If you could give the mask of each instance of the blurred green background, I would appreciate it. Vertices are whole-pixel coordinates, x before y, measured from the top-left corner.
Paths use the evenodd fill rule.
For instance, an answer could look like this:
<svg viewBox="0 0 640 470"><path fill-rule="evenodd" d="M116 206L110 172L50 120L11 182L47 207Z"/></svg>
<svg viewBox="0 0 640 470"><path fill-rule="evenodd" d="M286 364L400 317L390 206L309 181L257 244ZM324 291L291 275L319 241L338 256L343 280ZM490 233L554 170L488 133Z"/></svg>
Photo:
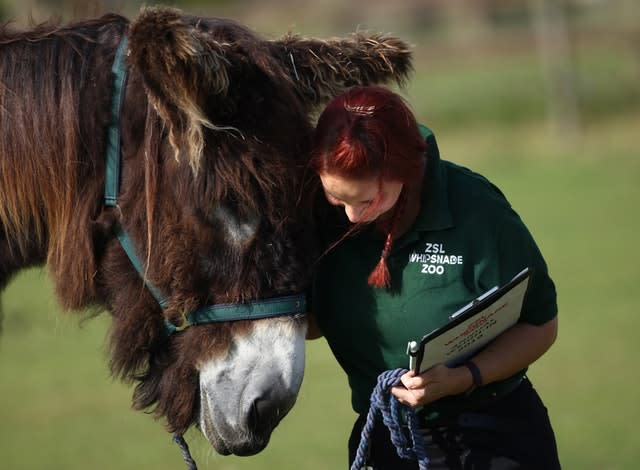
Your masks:
<svg viewBox="0 0 640 470"><path fill-rule="evenodd" d="M469 166L500 186L531 229L545 255L559 291L560 335L552 350L530 368L530 376L549 408L565 470L629 470L638 468L639 441L633 427L640 419L637 372L640 293L640 257L637 245L640 196L640 3L635 0L427 1L327 0L209 1L173 3L191 14L231 17L272 38L290 31L308 36L342 36L358 29L382 31L401 37L414 45L415 71L411 82L403 92L421 121L435 129L444 158ZM83 321L80 316L58 311L44 270L34 269L20 274L3 294L3 331L0 340L0 469L184 469L179 451L161 425L148 415L130 410L131 387L109 378L104 339L109 316ZM308 343L307 369L297 406L276 430L266 451L250 458L219 457L194 430L186 435L201 469L346 469L346 440L353 419L346 381L323 340ZM55 13L67 20L113 10L135 18L141 2L26 1L0 2L0 18L25 25L30 15L38 22Z"/></svg>

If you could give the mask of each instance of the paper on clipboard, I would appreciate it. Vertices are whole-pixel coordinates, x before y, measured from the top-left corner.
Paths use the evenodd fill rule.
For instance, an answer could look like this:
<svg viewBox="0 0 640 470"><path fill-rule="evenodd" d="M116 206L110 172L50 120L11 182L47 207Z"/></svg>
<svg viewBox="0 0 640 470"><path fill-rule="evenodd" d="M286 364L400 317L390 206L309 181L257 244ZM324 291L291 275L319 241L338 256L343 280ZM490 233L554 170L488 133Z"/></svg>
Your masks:
<svg viewBox="0 0 640 470"><path fill-rule="evenodd" d="M527 267L501 288L495 287L482 295L452 314L449 323L424 336L419 343L415 341L410 342L406 352L410 355L409 367L417 373L421 373L437 364L442 363L449 366L459 364L472 355L504 331L516 323L519 319L528 286L531 271Z"/></svg>

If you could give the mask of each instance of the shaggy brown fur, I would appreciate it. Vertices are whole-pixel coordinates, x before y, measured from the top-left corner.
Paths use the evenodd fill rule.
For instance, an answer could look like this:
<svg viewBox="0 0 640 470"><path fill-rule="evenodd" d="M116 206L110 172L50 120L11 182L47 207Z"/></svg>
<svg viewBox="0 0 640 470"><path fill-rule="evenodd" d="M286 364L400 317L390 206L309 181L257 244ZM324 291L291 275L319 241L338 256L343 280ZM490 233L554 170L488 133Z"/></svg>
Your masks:
<svg viewBox="0 0 640 470"><path fill-rule="evenodd" d="M156 415L167 419L169 429L183 431L192 424L197 405L197 363L227 348L232 337L247 329L247 321L192 328L168 338L163 333L164 318L179 323L183 312L214 302L238 302L298 292L305 289L313 251L304 204L298 202L312 128L310 115L329 98L349 85L404 79L411 66L407 46L397 39L359 34L352 38L323 41L290 36L274 41L263 40L243 26L227 20L190 17L170 9L146 9L133 24L116 14L64 26L44 24L30 31L0 31L0 289L16 271L26 266L47 262L60 303L67 309L106 308L113 316L111 339L111 368L118 377L138 383L134 397L137 408L154 407ZM109 117L112 83L111 66L122 35L129 35L128 74L122 116L122 176L118 208L103 208L106 133ZM169 306L162 312L111 233L116 222L129 232L145 265L147 278L169 297ZM215 210L223 207L240 220L258 219L258 236L240 243L230 238Z"/></svg>

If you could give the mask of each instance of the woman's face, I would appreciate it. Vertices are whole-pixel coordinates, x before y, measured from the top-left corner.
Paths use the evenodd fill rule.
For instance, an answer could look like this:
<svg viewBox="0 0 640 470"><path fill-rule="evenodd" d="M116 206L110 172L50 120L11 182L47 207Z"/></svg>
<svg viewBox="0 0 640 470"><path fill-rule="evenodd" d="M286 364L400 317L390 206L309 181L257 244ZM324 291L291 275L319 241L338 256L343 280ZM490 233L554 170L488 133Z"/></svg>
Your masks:
<svg viewBox="0 0 640 470"><path fill-rule="evenodd" d="M400 195L403 186L401 182L383 180L381 187L379 178L375 176L364 178L346 178L332 174L322 173L320 177L326 198L330 204L343 207L348 218L353 223L363 223L372 222L387 214L396 203Z"/></svg>

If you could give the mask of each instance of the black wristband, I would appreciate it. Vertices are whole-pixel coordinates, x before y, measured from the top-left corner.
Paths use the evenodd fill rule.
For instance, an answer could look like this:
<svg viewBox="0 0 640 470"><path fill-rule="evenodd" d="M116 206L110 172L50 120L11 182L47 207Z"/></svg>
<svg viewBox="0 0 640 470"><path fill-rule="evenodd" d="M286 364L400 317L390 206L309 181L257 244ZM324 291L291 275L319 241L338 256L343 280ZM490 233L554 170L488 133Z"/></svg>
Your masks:
<svg viewBox="0 0 640 470"><path fill-rule="evenodd" d="M464 365L470 372L472 376L472 384L471 388L466 393L470 393L477 388L483 385L483 381L481 373L479 369L476 364L472 361L467 361Z"/></svg>

